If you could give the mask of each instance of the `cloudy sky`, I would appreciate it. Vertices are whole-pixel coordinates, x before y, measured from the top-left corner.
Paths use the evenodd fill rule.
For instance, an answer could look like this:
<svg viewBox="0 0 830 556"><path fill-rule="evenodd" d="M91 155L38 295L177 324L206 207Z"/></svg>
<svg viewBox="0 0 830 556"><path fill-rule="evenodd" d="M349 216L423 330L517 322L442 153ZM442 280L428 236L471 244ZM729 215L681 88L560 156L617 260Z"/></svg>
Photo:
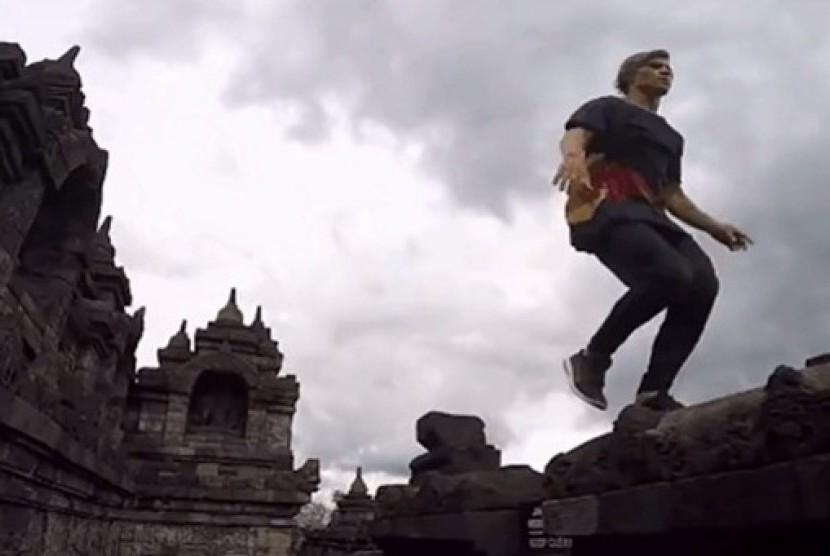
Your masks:
<svg viewBox="0 0 830 556"><path fill-rule="evenodd" d="M677 81L661 112L686 136L685 188L706 210L743 228L757 241L754 250L736 255L696 233L718 267L723 289L707 332L677 383L675 395L689 403L760 385L778 363L800 365L806 357L830 350L830 307L828 226L830 117L830 4L816 0L707 2L524 0L520 2L439 0L212 0L74 0L0 0L2 40L20 43L32 61L57 57L75 43L96 140L111 153L103 212L112 215L117 257L131 278L135 304L149 307L139 364L155 365L155 353L187 318L189 332L213 318L234 285L247 319L259 303L302 387L294 434L297 458L320 457L324 468L324 492L347 486L355 465L364 465L369 486L407 480L407 463L422 451L414 439L414 420L430 409L481 415L505 463L527 463L540 470L550 457L608 429L615 415L632 398L660 319L641 329L617 355L608 389L611 407L602 414L568 395L560 360L583 345L623 289L597 262L570 249L562 216L564 199L550 186L563 121L584 99L609 93L618 62L634 51L662 47L671 50Z"/></svg>

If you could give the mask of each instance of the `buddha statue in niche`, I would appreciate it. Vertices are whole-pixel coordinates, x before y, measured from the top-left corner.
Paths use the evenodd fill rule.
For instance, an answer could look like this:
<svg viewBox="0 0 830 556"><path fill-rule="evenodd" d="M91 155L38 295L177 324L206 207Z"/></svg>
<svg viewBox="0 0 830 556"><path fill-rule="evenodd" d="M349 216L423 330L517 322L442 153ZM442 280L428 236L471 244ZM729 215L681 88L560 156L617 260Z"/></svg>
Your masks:
<svg viewBox="0 0 830 556"><path fill-rule="evenodd" d="M187 423L188 432L223 432L243 436L245 431L248 403L247 387L243 379L232 373L212 371L204 371L195 383L191 397Z"/></svg>

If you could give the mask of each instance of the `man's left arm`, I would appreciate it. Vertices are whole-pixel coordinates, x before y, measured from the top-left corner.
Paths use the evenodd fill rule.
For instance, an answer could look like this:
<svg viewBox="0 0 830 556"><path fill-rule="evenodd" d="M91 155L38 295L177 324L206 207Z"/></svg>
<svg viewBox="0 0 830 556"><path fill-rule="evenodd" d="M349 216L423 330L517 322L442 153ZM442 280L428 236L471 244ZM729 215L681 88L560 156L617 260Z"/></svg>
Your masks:
<svg viewBox="0 0 830 556"><path fill-rule="evenodd" d="M699 230L712 234L721 224L712 217L703 211L688 197L679 184L675 184L666 189L664 200L668 212L683 222Z"/></svg>
<svg viewBox="0 0 830 556"><path fill-rule="evenodd" d="M666 194L664 198L665 205L668 212L683 222L699 230L704 231L731 250L744 249L754 242L745 233L731 225L718 221L702 210L688 197L679 184L674 184L666 190Z"/></svg>

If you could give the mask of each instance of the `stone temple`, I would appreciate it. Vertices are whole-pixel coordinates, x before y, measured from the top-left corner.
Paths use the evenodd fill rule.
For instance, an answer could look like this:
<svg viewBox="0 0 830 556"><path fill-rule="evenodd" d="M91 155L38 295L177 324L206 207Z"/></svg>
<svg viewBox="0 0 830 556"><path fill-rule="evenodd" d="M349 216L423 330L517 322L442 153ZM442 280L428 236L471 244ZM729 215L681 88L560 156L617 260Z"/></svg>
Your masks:
<svg viewBox="0 0 830 556"><path fill-rule="evenodd" d="M132 300L126 271L116 265L108 218L99 223L107 155L93 140L78 73L73 67L77 46L58 59L27 64L24 52L15 44L0 43L0 554L36 556L160 556L187 555L280 556L295 553L296 530L293 519L319 485L319 462L311 459L295 470L292 449L292 421L300 391L295 376L281 373L283 356L259 312L246 324L233 292L215 320L189 337L185 324L158 353L158 367L136 369L135 351L143 332L143 309L128 313Z"/></svg>

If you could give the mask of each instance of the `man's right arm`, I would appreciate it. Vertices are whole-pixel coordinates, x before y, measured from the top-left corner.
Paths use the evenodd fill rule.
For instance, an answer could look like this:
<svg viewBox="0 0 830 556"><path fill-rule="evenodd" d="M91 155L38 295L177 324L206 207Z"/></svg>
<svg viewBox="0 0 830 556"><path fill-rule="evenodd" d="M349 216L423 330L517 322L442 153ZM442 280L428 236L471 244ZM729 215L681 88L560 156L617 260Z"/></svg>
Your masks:
<svg viewBox="0 0 830 556"><path fill-rule="evenodd" d="M560 142L560 150L562 157L562 161L552 183L559 185L561 189L570 191L572 185L580 184L592 190L588 167L593 160L588 159L586 152L588 146L595 135L604 133L607 128L609 103L610 99L603 97L590 100L578 108L570 117L565 124L565 132Z"/></svg>
<svg viewBox="0 0 830 556"><path fill-rule="evenodd" d="M565 132L560 142L560 150L562 157L562 161L553 179L553 184L559 186L562 191L571 191L572 186L581 185L588 189L593 189L590 182L589 161L586 156L586 148L594 134L589 130L578 127L572 127Z"/></svg>
<svg viewBox="0 0 830 556"><path fill-rule="evenodd" d="M594 135L592 131L579 127L574 127L566 131L560 141L560 149L563 159L574 156L584 158L587 146Z"/></svg>

